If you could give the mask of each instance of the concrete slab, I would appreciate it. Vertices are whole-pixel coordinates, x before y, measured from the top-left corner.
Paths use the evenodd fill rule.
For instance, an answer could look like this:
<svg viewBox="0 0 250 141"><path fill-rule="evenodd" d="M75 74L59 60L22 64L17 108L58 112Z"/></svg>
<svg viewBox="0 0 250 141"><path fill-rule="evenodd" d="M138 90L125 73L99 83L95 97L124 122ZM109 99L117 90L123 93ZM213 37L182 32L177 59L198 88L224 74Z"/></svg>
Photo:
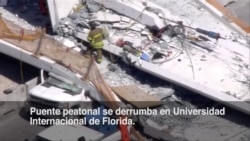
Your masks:
<svg viewBox="0 0 250 141"><path fill-rule="evenodd" d="M122 22L118 23L116 23L112 24L113 29L114 28L121 29L125 29L129 27L130 25L130 24Z"/></svg>
<svg viewBox="0 0 250 141"><path fill-rule="evenodd" d="M127 23L131 22L131 19L124 16L121 16L121 21L123 22L127 22Z"/></svg>
<svg viewBox="0 0 250 141"><path fill-rule="evenodd" d="M149 73L163 79L181 86L185 88L189 89L213 100L218 101L232 107L237 109L248 114L250 114L249 104L245 100L247 99L240 99L223 92L219 90L225 88L220 86L222 85L220 84L215 84L211 83L213 80L206 81L208 82L210 81L210 83L202 83L201 81L205 81L207 80L203 78L204 74L198 79L196 75L196 80L193 80L193 78L190 66L186 63L188 63L188 59L186 59L185 63L186 68L181 67L176 65L183 65L183 62L178 64L176 61L165 63L163 64L168 65L170 66L168 67L164 66L160 67L158 65L158 67L154 64L141 60L137 57L131 54L127 56L130 61L132 65L141 70ZM116 55L121 56L122 56L123 52L122 48L120 48L114 45L107 43L105 43L104 49L111 52ZM248 92L248 86L243 89L240 88L243 85L239 82L237 87L232 87L232 84L226 84L224 85L233 90L242 90L246 92L240 92L240 94L244 94L245 96L249 96ZM220 75L218 74L215 76L208 76L208 72L204 75L208 77L205 78L212 78L220 80ZM216 61L212 64L206 65L204 63L204 66L214 66ZM211 71L211 72L216 73L217 71L213 70L215 71ZM226 82L237 83L235 82L231 82L230 80ZM216 67L212 67L211 69L216 69ZM222 71L217 72L222 74ZM221 63L217 64L221 66ZM214 85L212 86L207 86L209 85ZM179 69L179 68L183 68L184 69ZM224 77L225 79L228 77ZM199 61L198 58L197 61Z"/></svg>
<svg viewBox="0 0 250 141"><path fill-rule="evenodd" d="M123 15L124 15L125 12L127 14L125 15L139 22L149 26L155 27L159 29L165 26L164 25L164 24L160 18L155 14L151 12L146 11L144 5L138 1L122 1L104 0L95 0L93 1L100 3L98 4L102 4L107 8L109 8Z"/></svg>
<svg viewBox="0 0 250 141"><path fill-rule="evenodd" d="M250 113L249 108L250 105L245 102L245 100L249 99L249 88L243 85L238 81L234 79L238 77L231 78L232 68L228 66L226 62L231 62L230 56L232 57L234 56L234 52L238 52L243 55L242 59L247 58L244 61L248 62L249 58L249 50L244 47L235 49L227 46L227 44L231 46L237 46L237 43L220 41L229 48L226 49L222 48L216 48L215 51L220 55L220 59L213 56L216 54L206 54L206 59L209 61L205 62L201 61L201 57L206 52L199 51L189 48L190 51L195 51L189 54L193 54L192 58L195 69L195 80L193 77L192 69L190 66L190 61L188 58L187 54L184 54L179 57L167 62L157 66L157 65L139 59L131 54L129 55L131 63L136 67L142 70L152 74L156 76L179 85L203 95L212 99L226 104L239 109L247 113ZM105 41L104 49L118 56L122 56L123 52L122 48L116 46ZM80 38L86 40L86 35L82 35ZM245 74L247 74L249 70L244 70ZM181 59L181 62L178 62L178 59ZM244 73L239 73L238 76ZM117 40L120 38L116 36ZM237 71L233 71L234 73ZM116 41L116 39L113 40ZM206 76L206 78L203 77Z"/></svg>
<svg viewBox="0 0 250 141"><path fill-rule="evenodd" d="M199 42L198 45L194 45L186 41L184 45L186 51L183 50L179 41L175 39L171 39L171 48L172 52L177 53L181 50L184 52L176 57L170 55L168 60L159 64L144 61L130 53L129 55L123 57L128 59L131 64L139 69L188 89L214 100L218 101L243 111L249 114L249 104L245 101L249 99L249 89L246 78L249 74L246 64L249 62L249 49L237 43L230 40L223 41L221 40L215 43L213 39L211 42ZM218 26L219 24L218 20L206 18L201 16L208 13L193 9L189 11L182 11L178 8L177 12L181 11L185 14L198 15L194 20L184 19L185 25L189 25L195 27L208 27L205 29L212 30L223 31L223 33L229 32L225 27L225 25ZM115 45L116 41L121 38L136 43L135 39L143 40L142 38L133 36L123 36L123 33L119 34L114 34L110 31L112 35L109 41L105 41L104 49L107 51L119 56L124 55L123 49ZM149 3L150 7L160 9L164 15L167 16L174 20L181 19L163 8L153 4ZM107 3L106 7L118 8L118 6L110 1L106 0ZM83 33L79 33L78 38L86 40L86 35ZM142 4L133 1L133 6L141 6ZM125 5L120 1L111 1L122 5L120 8ZM129 15L131 13L127 11L122 11L125 13ZM147 13L142 12L143 16L148 16ZM188 2L184 2L183 5L189 4ZM211 22L212 25L206 24ZM200 22L204 24L199 25ZM145 49L151 48L149 46ZM205 58L201 57L205 55ZM241 67L239 68L239 63Z"/></svg>
<svg viewBox="0 0 250 141"><path fill-rule="evenodd" d="M120 16L105 12L99 11L96 13L96 17L97 21L106 22L120 22L120 18L121 20Z"/></svg>

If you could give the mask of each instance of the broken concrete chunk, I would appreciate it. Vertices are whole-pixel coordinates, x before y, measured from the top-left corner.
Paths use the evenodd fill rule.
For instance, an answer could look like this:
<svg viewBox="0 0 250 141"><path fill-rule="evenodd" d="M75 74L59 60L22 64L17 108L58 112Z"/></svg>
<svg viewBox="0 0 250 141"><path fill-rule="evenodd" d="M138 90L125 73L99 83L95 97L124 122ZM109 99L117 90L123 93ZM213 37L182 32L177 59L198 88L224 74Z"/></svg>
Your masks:
<svg viewBox="0 0 250 141"><path fill-rule="evenodd" d="M81 12L80 17L85 19L89 19L90 17L91 16L87 13L83 12Z"/></svg>
<svg viewBox="0 0 250 141"><path fill-rule="evenodd" d="M74 14L70 14L68 17L73 20L77 19L79 17L79 13L72 13Z"/></svg>
<svg viewBox="0 0 250 141"><path fill-rule="evenodd" d="M141 35L151 35L151 33L147 31L143 30L141 33Z"/></svg>
<svg viewBox="0 0 250 141"><path fill-rule="evenodd" d="M85 29L81 32L88 33L91 31L89 29Z"/></svg>
<svg viewBox="0 0 250 141"><path fill-rule="evenodd" d="M125 29L129 27L130 25L127 23L119 22L121 23L117 23L113 24L112 28L113 27L114 28L121 29Z"/></svg>
<svg viewBox="0 0 250 141"><path fill-rule="evenodd" d="M167 49L169 46L168 42L162 42L161 41L160 46L162 49Z"/></svg>
<svg viewBox="0 0 250 141"><path fill-rule="evenodd" d="M100 3L98 4L102 4L107 8L109 8L117 12L117 13L124 14L128 17L129 17L139 22L149 26L155 27L158 29L162 29L160 28L164 27L164 24L160 18L155 14L151 12L144 10L145 7L139 2L133 1L126 1L128 2L121 1L103 0L95 0L93 1ZM143 14L140 13L144 12L143 13Z"/></svg>
<svg viewBox="0 0 250 141"><path fill-rule="evenodd" d="M143 45L139 42L135 42L137 43L134 43L132 47L137 48L141 48L142 46Z"/></svg>
<svg viewBox="0 0 250 141"><path fill-rule="evenodd" d="M137 28L145 29L146 26L142 24L138 23L137 23L133 26L139 27Z"/></svg>
<svg viewBox="0 0 250 141"><path fill-rule="evenodd" d="M161 48L157 46L150 46L150 49L157 52L161 52Z"/></svg>
<svg viewBox="0 0 250 141"><path fill-rule="evenodd" d="M69 15L68 17L74 20L81 18L86 19L87 19L91 18L90 13L88 13L87 9L82 9L78 12L76 12Z"/></svg>
<svg viewBox="0 0 250 141"><path fill-rule="evenodd" d="M76 46L79 50L80 49L79 53L81 51L86 51L87 49L88 48L81 43L76 43L75 47Z"/></svg>
<svg viewBox="0 0 250 141"><path fill-rule="evenodd" d="M148 7L146 8L149 12L150 11L157 14L162 13L162 10L157 8Z"/></svg>
<svg viewBox="0 0 250 141"><path fill-rule="evenodd" d="M135 48L143 46L142 45L141 40L139 39L134 39L130 40L132 39L128 40L130 39L126 40L129 41L133 43L132 46L133 47Z"/></svg>
<svg viewBox="0 0 250 141"><path fill-rule="evenodd" d="M161 126L156 123L150 119L148 119L146 120L146 124L147 124L152 127L160 131L162 131L169 128L168 125L165 125Z"/></svg>
<svg viewBox="0 0 250 141"><path fill-rule="evenodd" d="M142 31L141 34L142 35L147 36L148 41L149 40L152 40L152 36L150 32L146 31Z"/></svg>
<svg viewBox="0 0 250 141"><path fill-rule="evenodd" d="M88 1L86 5L88 10L90 11L88 12L93 12L91 13L99 11L101 8L101 6L97 3L93 1Z"/></svg>
<svg viewBox="0 0 250 141"><path fill-rule="evenodd" d="M143 30L140 28L135 26L131 26L133 27L130 27L130 29L136 31L141 32Z"/></svg>
<svg viewBox="0 0 250 141"><path fill-rule="evenodd" d="M126 35L130 37L136 38L136 39L140 38L140 34L138 32L134 31L128 31L130 32L126 32Z"/></svg>
<svg viewBox="0 0 250 141"><path fill-rule="evenodd" d="M124 16L121 16L121 21L123 22L127 22L128 24L131 20L131 19Z"/></svg>
<svg viewBox="0 0 250 141"><path fill-rule="evenodd" d="M158 13L159 18L160 17L164 17L165 16L161 13Z"/></svg>
<svg viewBox="0 0 250 141"><path fill-rule="evenodd" d="M96 18L97 21L106 22L120 22L120 16L109 13L103 12L104 11L100 11L96 13L96 16L97 20Z"/></svg>
<svg viewBox="0 0 250 141"><path fill-rule="evenodd" d="M147 35L147 37L149 41L153 40L153 39L151 35Z"/></svg>
<svg viewBox="0 0 250 141"><path fill-rule="evenodd" d="M126 23L122 22L119 23L117 23L113 24L113 28L122 29L124 30L129 28L129 29L139 32L143 29L138 26Z"/></svg>
<svg viewBox="0 0 250 141"><path fill-rule="evenodd" d="M84 29L87 29L85 28L90 29L89 24L84 20L76 20L73 22L75 26L77 31L84 31Z"/></svg>
<svg viewBox="0 0 250 141"><path fill-rule="evenodd" d="M167 42L170 42L171 40L172 39L168 36L163 34L161 37L161 39L162 39Z"/></svg>
<svg viewBox="0 0 250 141"><path fill-rule="evenodd" d="M72 20L71 19L66 17L67 18L61 18L59 22L60 25L65 25L66 26L67 25L71 25L72 24Z"/></svg>
<svg viewBox="0 0 250 141"><path fill-rule="evenodd" d="M68 47L70 47L70 48L75 46L75 43L70 40L67 38L62 38L58 40L60 42L64 45Z"/></svg>

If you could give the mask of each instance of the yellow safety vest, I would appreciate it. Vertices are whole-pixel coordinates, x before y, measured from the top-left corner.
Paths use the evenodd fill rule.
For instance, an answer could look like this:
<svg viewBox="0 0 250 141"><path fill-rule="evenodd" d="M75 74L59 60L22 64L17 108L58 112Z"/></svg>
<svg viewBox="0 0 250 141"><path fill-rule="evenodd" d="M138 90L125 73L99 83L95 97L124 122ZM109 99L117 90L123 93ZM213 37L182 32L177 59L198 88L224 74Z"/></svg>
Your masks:
<svg viewBox="0 0 250 141"><path fill-rule="evenodd" d="M103 33L102 29L98 28L95 29L91 31L90 32L87 38L87 39L92 47L96 49L104 48L103 47L104 43L103 42Z"/></svg>

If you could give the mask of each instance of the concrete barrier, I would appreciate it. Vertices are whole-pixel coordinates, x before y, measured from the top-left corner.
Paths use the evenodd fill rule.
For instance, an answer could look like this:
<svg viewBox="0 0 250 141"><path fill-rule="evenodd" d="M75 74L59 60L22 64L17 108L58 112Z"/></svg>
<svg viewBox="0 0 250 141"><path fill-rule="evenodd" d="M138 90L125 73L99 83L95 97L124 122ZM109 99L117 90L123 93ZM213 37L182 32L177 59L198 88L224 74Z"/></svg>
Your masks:
<svg viewBox="0 0 250 141"><path fill-rule="evenodd" d="M36 77L29 81L24 84L19 85L16 89L12 91L13 92L8 94L0 96L0 117L12 111L17 110L23 107L25 102L27 98L28 93L30 89L37 85L38 81L38 78Z"/></svg>
<svg viewBox="0 0 250 141"><path fill-rule="evenodd" d="M28 95L28 93L29 91L38 84L38 77L36 77L30 80L25 83L26 89L26 99Z"/></svg>

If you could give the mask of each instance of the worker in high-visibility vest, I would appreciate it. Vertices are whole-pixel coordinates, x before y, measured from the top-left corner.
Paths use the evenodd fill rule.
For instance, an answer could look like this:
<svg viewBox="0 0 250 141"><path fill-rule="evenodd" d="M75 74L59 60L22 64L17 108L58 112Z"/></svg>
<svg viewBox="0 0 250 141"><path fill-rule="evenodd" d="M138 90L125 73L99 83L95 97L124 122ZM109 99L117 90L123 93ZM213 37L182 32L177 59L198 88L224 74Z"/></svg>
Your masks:
<svg viewBox="0 0 250 141"><path fill-rule="evenodd" d="M99 63L101 63L102 59L102 49L104 45L103 40L105 36L102 28L98 28L97 26L99 26L97 22L90 22L91 31L89 33L87 39L91 47L87 49L86 55L84 56L89 57L90 57L92 52L95 51L97 52L96 62Z"/></svg>

